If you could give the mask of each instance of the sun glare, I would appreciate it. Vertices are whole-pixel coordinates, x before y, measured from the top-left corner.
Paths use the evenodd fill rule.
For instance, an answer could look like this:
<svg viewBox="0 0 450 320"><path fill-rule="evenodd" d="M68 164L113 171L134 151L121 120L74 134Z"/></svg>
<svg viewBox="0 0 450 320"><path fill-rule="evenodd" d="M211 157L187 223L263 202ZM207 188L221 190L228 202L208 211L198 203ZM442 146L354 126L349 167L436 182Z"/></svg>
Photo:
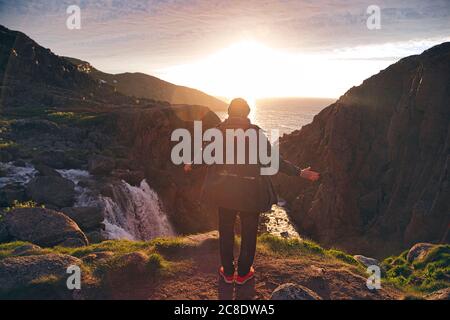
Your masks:
<svg viewBox="0 0 450 320"><path fill-rule="evenodd" d="M210 94L230 100L235 97L244 97L253 107L256 99L271 97L311 97L334 98L338 97L351 87L357 85L369 75L376 73L389 63L381 61L341 59L332 53L316 55L290 52L271 48L261 43L254 41L241 41L225 48L194 62L170 67L156 72L158 76L168 81L200 89Z"/></svg>

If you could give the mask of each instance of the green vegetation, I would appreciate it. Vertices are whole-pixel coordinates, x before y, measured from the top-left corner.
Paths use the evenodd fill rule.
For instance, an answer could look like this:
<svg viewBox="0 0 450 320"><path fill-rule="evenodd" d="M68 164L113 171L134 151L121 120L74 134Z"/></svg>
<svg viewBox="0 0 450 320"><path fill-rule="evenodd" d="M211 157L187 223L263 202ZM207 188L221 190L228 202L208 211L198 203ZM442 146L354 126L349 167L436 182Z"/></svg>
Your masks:
<svg viewBox="0 0 450 320"><path fill-rule="evenodd" d="M8 257L12 256L13 251L18 247L22 246L23 245L29 244L30 243L19 241L13 241L15 242L1 243L0 244L0 260Z"/></svg>
<svg viewBox="0 0 450 320"><path fill-rule="evenodd" d="M59 124L66 124L70 123L75 124L85 124L90 122L96 118L97 117L91 114L79 113L72 112L56 111L55 112L51 112L47 114L48 121L49 120L50 120Z"/></svg>
<svg viewBox="0 0 450 320"><path fill-rule="evenodd" d="M37 205L37 203L31 200L30 201L20 202L16 200L14 200L12 206L8 207L7 207L1 212L0 213L0 221L2 221L4 217L4 215L11 211L15 209L26 208L34 208L39 207L43 208L46 206L42 205Z"/></svg>
<svg viewBox="0 0 450 320"><path fill-rule="evenodd" d="M0 150L6 150L16 148L19 146L13 141L7 140L4 140L0 139Z"/></svg>
<svg viewBox="0 0 450 320"><path fill-rule="evenodd" d="M147 263L147 267L151 274L159 274L162 270L166 269L168 265L167 263L161 255L156 253L154 253L149 256Z"/></svg>
<svg viewBox="0 0 450 320"><path fill-rule="evenodd" d="M116 255L121 255L137 251L149 252L152 250L151 246L149 242L140 241L118 240L109 240L96 244L92 244L88 246L76 248L61 247L59 246L52 249L51 250L56 253L60 253L70 255L79 258L92 253L102 252L107 251L112 252Z"/></svg>
<svg viewBox="0 0 450 320"><path fill-rule="evenodd" d="M158 252L169 255L175 254L181 250L191 248L193 247L193 244L188 242L182 238L176 237L178 238L158 238L151 241L151 244L155 249Z"/></svg>
<svg viewBox="0 0 450 320"><path fill-rule="evenodd" d="M287 255L293 255L305 253L311 254L311 253L324 255L325 250L314 242L307 240L302 240L295 238L284 239L273 235L268 234L264 234L259 237L260 243L267 248L272 252L276 254Z"/></svg>
<svg viewBox="0 0 450 320"><path fill-rule="evenodd" d="M414 292L427 293L444 288L449 287L450 283L450 245L438 245L433 249L422 259L409 263L406 258L408 251L403 252L401 255L387 258L382 262L382 266L386 271L386 280L400 287L405 287Z"/></svg>
<svg viewBox="0 0 450 320"><path fill-rule="evenodd" d="M328 250L327 249L327 254L328 254L342 261L353 265L360 266L361 264L350 255L338 250L332 249Z"/></svg>
<svg viewBox="0 0 450 320"><path fill-rule="evenodd" d="M341 251L333 249L326 250L313 241L294 238L287 239L268 234L264 234L259 237L259 242L262 244L263 248L269 249L271 253L286 256L293 256L298 255L313 254L325 257L332 257L341 261L358 267L362 265L351 256Z"/></svg>
<svg viewBox="0 0 450 320"><path fill-rule="evenodd" d="M31 200L27 201L21 202L17 200L14 200L12 206L5 208L4 212L9 212L15 209L28 208L37 208L37 207L41 208L45 208L45 206L43 205L39 205L35 202Z"/></svg>
<svg viewBox="0 0 450 320"><path fill-rule="evenodd" d="M58 246L53 248L43 248L32 253L37 255L41 254L58 253L70 255L83 260L82 268L84 276L90 279L92 285L98 287L119 285L127 281L143 281L142 273L146 273L144 278L151 282L155 280L156 275L165 277L169 276L182 265L187 262L183 261L178 265L178 259L185 259L187 250L195 250L204 246L204 242L197 243L181 237L174 238L160 238L148 241L110 240L84 247L72 248ZM424 257L410 264L406 259L407 250L398 256L389 257L382 262L383 273L385 283L395 286L407 294L404 298L411 299L421 299L427 293L443 288L449 287L450 273L450 245L438 245ZM344 252L334 249L324 249L313 241L294 238L285 239L269 234L259 236L258 250L268 255L277 256L281 258L304 259L319 262L338 264L343 268L365 275L365 267L349 255ZM34 280L24 289L18 290L17 294L36 292L42 290L52 296L60 285L57 278L51 276ZM0 244L0 260L12 256L15 249L29 243L18 241Z"/></svg>

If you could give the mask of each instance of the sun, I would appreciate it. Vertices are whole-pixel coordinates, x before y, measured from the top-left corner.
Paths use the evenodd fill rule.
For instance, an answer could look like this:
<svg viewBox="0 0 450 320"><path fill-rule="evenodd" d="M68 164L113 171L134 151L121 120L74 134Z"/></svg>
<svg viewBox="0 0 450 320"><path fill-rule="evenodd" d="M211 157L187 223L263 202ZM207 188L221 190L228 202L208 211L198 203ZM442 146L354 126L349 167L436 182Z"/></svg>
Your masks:
<svg viewBox="0 0 450 320"><path fill-rule="evenodd" d="M271 75L273 67L273 61L279 59L276 52L261 43L254 41L239 41L199 60L194 62L167 68L157 73L161 77L177 83L197 88L200 88L210 94L222 97L228 100L238 97L246 99L251 106L254 106L257 99L267 95L267 85L273 78Z"/></svg>
<svg viewBox="0 0 450 320"><path fill-rule="evenodd" d="M220 75L223 91L227 93L227 97L231 98L236 97L241 97L247 100L250 105L254 106L257 98L261 97L264 94L261 91L261 82L266 72L265 67L270 60L268 56L270 49L257 42L251 41L242 41L234 44L220 51L216 54L210 57L210 61L208 65L213 65Z"/></svg>
<svg viewBox="0 0 450 320"><path fill-rule="evenodd" d="M262 42L250 40L236 42L225 46L212 53L206 53L200 58L157 71L156 75L163 79L173 83L199 89L211 95L230 100L236 97L241 97L247 100L253 108L257 99L283 97L310 97L333 98L337 97L349 88L365 78L367 74L373 74L380 70L380 62L376 60L370 61L360 60L338 59L332 54L317 54L309 52L293 51L287 48L271 47Z"/></svg>

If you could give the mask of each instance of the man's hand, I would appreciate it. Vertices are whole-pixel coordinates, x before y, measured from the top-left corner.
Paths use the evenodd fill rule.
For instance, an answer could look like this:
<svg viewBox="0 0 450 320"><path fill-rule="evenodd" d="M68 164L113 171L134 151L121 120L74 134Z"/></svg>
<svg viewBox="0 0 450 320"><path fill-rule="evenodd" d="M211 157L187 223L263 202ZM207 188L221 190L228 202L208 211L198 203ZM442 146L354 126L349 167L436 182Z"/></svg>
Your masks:
<svg viewBox="0 0 450 320"><path fill-rule="evenodd" d="M315 181L316 181L320 178L320 174L317 172L311 170L311 167L309 167L302 170L301 169L300 177L307 179L314 182Z"/></svg>
<svg viewBox="0 0 450 320"><path fill-rule="evenodd" d="M192 171L192 164L185 164L184 167L184 172L187 173L191 171Z"/></svg>

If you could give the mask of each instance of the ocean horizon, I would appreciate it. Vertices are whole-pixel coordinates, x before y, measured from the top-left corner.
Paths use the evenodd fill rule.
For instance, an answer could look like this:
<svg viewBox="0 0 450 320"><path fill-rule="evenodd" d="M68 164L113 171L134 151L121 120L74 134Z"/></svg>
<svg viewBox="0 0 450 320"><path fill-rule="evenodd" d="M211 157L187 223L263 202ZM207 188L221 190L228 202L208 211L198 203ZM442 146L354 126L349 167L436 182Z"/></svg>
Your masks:
<svg viewBox="0 0 450 320"><path fill-rule="evenodd" d="M336 101L336 99L326 98L269 98L267 99L260 99L255 102L255 106L252 109L250 116L251 121L266 131L270 131L274 129L280 130L279 131L280 136L287 134L299 129L303 126L311 123L315 115L331 104ZM221 111L216 113L222 121L227 118L227 111Z"/></svg>

